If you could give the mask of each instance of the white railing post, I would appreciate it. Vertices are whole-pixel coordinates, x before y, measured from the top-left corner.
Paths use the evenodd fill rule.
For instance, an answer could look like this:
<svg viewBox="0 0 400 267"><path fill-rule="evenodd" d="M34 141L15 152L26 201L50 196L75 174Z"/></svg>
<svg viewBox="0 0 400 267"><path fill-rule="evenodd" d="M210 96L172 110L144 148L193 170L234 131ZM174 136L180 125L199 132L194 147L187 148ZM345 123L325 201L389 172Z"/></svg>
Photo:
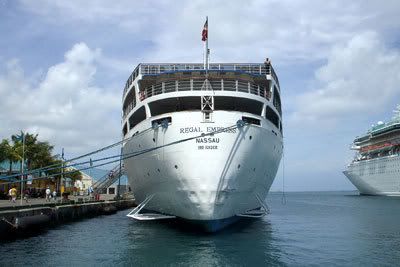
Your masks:
<svg viewBox="0 0 400 267"><path fill-rule="evenodd" d="M165 82L162 82L162 93L165 93Z"/></svg>
<svg viewBox="0 0 400 267"><path fill-rule="evenodd" d="M221 79L221 91L224 91L224 81L225 80Z"/></svg>
<svg viewBox="0 0 400 267"><path fill-rule="evenodd" d="M193 79L190 79L190 91L193 91Z"/></svg>

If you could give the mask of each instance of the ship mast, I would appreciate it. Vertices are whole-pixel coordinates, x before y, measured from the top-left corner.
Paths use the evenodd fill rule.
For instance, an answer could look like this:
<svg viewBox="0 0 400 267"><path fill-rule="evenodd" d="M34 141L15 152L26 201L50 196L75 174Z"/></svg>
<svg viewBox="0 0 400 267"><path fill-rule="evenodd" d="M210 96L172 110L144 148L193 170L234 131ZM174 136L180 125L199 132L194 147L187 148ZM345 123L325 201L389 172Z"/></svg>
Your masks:
<svg viewBox="0 0 400 267"><path fill-rule="evenodd" d="M214 97L208 93L209 90L213 90L210 83L208 79L209 59L208 37L208 17L207 15L206 20L206 21L203 28L202 35L202 41L205 42L204 60L205 78L202 88L202 90L205 90L206 92L201 98L201 108L203 115L203 120L204 122L208 122L212 121L212 113L214 109Z"/></svg>

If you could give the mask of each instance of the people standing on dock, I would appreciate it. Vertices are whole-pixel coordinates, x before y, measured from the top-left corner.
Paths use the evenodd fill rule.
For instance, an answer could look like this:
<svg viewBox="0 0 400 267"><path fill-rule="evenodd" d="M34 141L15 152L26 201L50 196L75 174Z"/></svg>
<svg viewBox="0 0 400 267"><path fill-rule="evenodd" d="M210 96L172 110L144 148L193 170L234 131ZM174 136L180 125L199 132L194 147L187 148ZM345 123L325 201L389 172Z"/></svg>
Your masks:
<svg viewBox="0 0 400 267"><path fill-rule="evenodd" d="M12 201L12 197L11 192L12 192L12 188L10 188L8 192L9 200L10 203Z"/></svg>
<svg viewBox="0 0 400 267"><path fill-rule="evenodd" d="M24 197L23 197L26 203L30 202L29 201L30 194L30 190L28 189L27 188L24 192Z"/></svg>
<svg viewBox="0 0 400 267"><path fill-rule="evenodd" d="M16 202L17 194L17 189L14 187L13 186L10 193L12 200L13 204L14 203Z"/></svg>
<svg viewBox="0 0 400 267"><path fill-rule="evenodd" d="M46 194L46 202L49 202L51 197L51 191L49 187L48 186L45 192Z"/></svg>
<svg viewBox="0 0 400 267"><path fill-rule="evenodd" d="M53 196L54 202L56 202L57 198L57 193L55 189L52 194Z"/></svg>
<svg viewBox="0 0 400 267"><path fill-rule="evenodd" d="M94 191L92 186L91 185L88 189L88 192L89 194L91 200L93 196L93 193Z"/></svg>

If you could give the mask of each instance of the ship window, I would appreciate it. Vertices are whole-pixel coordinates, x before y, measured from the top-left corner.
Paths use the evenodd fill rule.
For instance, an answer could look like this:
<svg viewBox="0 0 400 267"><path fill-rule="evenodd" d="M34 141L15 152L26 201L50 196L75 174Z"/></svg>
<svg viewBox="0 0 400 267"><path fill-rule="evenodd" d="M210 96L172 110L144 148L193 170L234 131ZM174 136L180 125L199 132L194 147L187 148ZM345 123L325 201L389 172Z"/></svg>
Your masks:
<svg viewBox="0 0 400 267"><path fill-rule="evenodd" d="M170 117L165 117L163 118L162 118L155 120L152 121L152 125L162 125L162 122L163 124L165 120L168 124L172 122L172 118Z"/></svg>
<svg viewBox="0 0 400 267"><path fill-rule="evenodd" d="M214 110L219 110L236 111L245 112L253 114L260 116L262 113L262 103L256 100L249 99L245 98L233 97L218 96L214 97Z"/></svg>
<svg viewBox="0 0 400 267"><path fill-rule="evenodd" d="M155 116L167 113L183 111L197 110L201 110L201 98L199 97L179 97L177 98L168 98L155 101L149 103L150 110L152 116Z"/></svg>
<svg viewBox="0 0 400 267"><path fill-rule="evenodd" d="M273 104L279 113L281 115L282 115L281 108L281 102L279 93L275 85L274 88L274 93Z"/></svg>
<svg viewBox="0 0 400 267"><path fill-rule="evenodd" d="M144 106L143 106L137 110L137 111L133 113L129 119L129 121L130 129L131 129L137 125L137 124L146 119L146 114Z"/></svg>
<svg viewBox="0 0 400 267"><path fill-rule="evenodd" d="M273 109L268 106L266 108L266 114L265 112L266 119L267 119L271 122L278 128L279 128L279 118L277 114L272 110Z"/></svg>
<svg viewBox="0 0 400 267"><path fill-rule="evenodd" d="M246 123L250 124L261 125L261 123L259 119L248 117L242 116L242 120Z"/></svg>
<svg viewBox="0 0 400 267"><path fill-rule="evenodd" d="M127 133L127 124L125 123L123 127L123 135L125 136Z"/></svg>
<svg viewBox="0 0 400 267"><path fill-rule="evenodd" d="M136 95L135 88L134 85L127 95L124 102L123 106L123 110L124 116L128 115L128 114L136 105Z"/></svg>

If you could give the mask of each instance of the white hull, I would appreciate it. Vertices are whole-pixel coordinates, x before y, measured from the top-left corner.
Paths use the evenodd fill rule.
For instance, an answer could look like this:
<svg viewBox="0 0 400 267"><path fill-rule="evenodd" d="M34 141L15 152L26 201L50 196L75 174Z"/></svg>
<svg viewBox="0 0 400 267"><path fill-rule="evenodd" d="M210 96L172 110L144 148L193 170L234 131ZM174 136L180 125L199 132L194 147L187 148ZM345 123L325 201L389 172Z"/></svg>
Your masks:
<svg viewBox="0 0 400 267"><path fill-rule="evenodd" d="M400 155L393 155L386 157L378 158L374 159L357 161L350 164L344 173L353 184L359 190L360 194L375 195L400 196Z"/></svg>
<svg viewBox="0 0 400 267"><path fill-rule="evenodd" d="M219 220L228 218L261 206L255 195L264 200L276 175L282 153L282 137L278 130L266 119L258 116L232 111L213 111L213 123L202 123L203 114L199 111L188 111L165 114L145 120L129 132L140 132L124 145L123 152L124 156L134 152L165 145L176 141L214 131L218 127L228 127L233 125L244 116L258 118L261 122L261 126L251 124L231 131L203 137L161 148L133 157L124 160L124 165L137 202L141 202L150 195L154 194L153 199L147 204L146 209L172 215L189 220ZM151 122L157 119L171 116L172 120L167 129L160 127L151 129Z"/></svg>

